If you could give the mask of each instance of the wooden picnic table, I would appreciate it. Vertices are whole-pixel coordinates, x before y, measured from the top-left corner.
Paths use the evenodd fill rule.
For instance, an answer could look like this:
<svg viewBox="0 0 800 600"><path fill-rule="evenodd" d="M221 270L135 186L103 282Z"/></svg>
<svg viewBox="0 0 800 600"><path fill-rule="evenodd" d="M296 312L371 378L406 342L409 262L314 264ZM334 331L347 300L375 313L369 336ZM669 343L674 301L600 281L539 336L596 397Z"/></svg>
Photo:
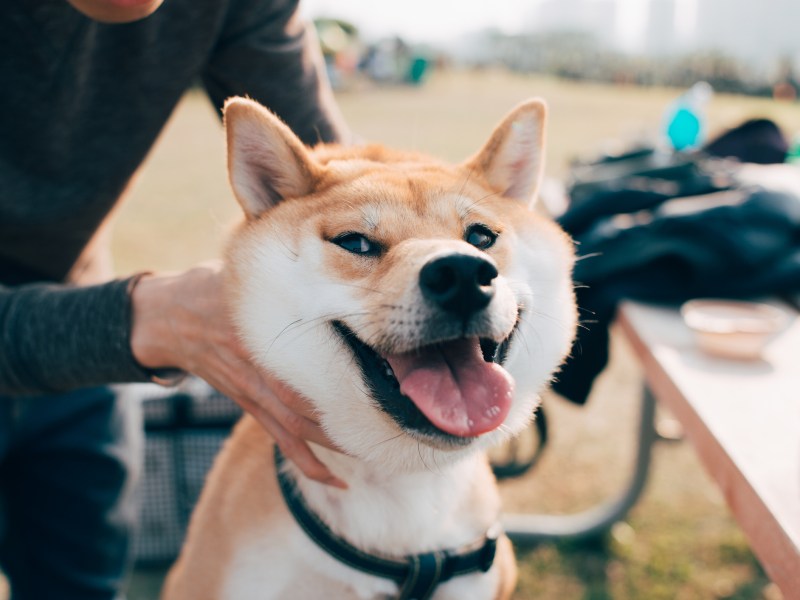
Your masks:
<svg viewBox="0 0 800 600"><path fill-rule="evenodd" d="M620 308L618 321L640 357L647 382L658 403L668 408L680 422L705 467L720 488L735 518L748 538L752 548L767 573L788 600L800 598L800 318L796 318L765 350L762 360L748 362L707 356L697 349L692 334L677 310L626 302Z"/></svg>

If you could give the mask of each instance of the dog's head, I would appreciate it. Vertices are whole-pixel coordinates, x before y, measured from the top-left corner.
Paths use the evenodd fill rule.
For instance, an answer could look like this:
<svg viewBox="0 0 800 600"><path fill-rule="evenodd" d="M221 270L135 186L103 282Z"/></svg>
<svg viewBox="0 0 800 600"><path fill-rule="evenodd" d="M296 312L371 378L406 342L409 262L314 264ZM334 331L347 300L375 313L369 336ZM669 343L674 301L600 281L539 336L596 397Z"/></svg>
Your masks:
<svg viewBox="0 0 800 600"><path fill-rule="evenodd" d="M310 152L279 119L253 101L233 98L225 106L230 178L233 190L247 217L230 242L227 255L233 317L254 360L312 400L331 439L353 456L406 467L485 447L519 431L530 421L538 395L571 346L576 320L571 277L572 243L552 222L535 214L530 206L542 170L545 106L539 99L521 104L503 120L480 151L464 163L453 167L420 155L392 151L376 146L359 147L319 146Z"/></svg>

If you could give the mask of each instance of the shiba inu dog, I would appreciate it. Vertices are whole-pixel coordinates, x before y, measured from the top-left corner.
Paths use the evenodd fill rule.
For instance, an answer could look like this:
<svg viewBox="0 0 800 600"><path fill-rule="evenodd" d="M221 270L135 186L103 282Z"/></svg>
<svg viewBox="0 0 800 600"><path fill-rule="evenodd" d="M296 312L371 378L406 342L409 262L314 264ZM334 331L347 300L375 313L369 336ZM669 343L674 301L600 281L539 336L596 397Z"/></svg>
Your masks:
<svg viewBox="0 0 800 600"><path fill-rule="evenodd" d="M254 360L314 403L323 428L344 453L314 446L315 453L349 488L344 490L311 481L277 452L265 431L251 417L243 417L218 457L192 519L185 547L164 588L164 600L383 599L489 600L510 597L517 578L509 539L495 533L500 511L499 495L484 450L521 431L531 420L541 391L569 350L577 322L571 278L572 243L554 223L530 210L542 169L545 105L536 99L513 108L474 157L455 167L418 154L393 151L379 146L351 147L324 145L308 150L277 117L253 101L236 97L225 105L231 186L247 217L228 242L227 259L230 307L238 329Z"/></svg>

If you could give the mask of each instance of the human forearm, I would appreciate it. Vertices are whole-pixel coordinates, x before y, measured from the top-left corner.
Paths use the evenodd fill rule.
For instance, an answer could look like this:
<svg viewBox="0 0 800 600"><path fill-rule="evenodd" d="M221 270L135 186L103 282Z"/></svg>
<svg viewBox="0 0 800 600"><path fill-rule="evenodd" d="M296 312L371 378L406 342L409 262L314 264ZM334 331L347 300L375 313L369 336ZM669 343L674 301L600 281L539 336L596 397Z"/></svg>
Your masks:
<svg viewBox="0 0 800 600"><path fill-rule="evenodd" d="M40 284L15 287L0 287L0 393L7 395L51 393L104 384L149 380L148 373L136 364L130 349L130 326L131 310L128 290L131 280L119 280L96 286L78 287L50 284Z"/></svg>

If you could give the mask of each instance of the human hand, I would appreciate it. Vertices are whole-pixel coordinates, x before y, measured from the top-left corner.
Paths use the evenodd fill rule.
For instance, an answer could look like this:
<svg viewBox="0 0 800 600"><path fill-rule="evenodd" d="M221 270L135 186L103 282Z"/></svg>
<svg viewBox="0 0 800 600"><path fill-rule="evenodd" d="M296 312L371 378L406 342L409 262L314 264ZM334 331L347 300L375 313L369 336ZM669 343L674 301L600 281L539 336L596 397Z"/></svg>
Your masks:
<svg viewBox="0 0 800 600"><path fill-rule="evenodd" d="M307 442L312 442L336 450L321 428L308 401L263 370L254 365L238 339L229 319L223 296L221 267L220 263L208 263L178 274L145 275L134 288L132 294L133 316L131 347L135 359L146 368L175 367L197 375L221 393L231 398L255 418L273 437L284 455L295 463L306 476L317 481L345 489L346 484L334 476L313 453Z"/></svg>

